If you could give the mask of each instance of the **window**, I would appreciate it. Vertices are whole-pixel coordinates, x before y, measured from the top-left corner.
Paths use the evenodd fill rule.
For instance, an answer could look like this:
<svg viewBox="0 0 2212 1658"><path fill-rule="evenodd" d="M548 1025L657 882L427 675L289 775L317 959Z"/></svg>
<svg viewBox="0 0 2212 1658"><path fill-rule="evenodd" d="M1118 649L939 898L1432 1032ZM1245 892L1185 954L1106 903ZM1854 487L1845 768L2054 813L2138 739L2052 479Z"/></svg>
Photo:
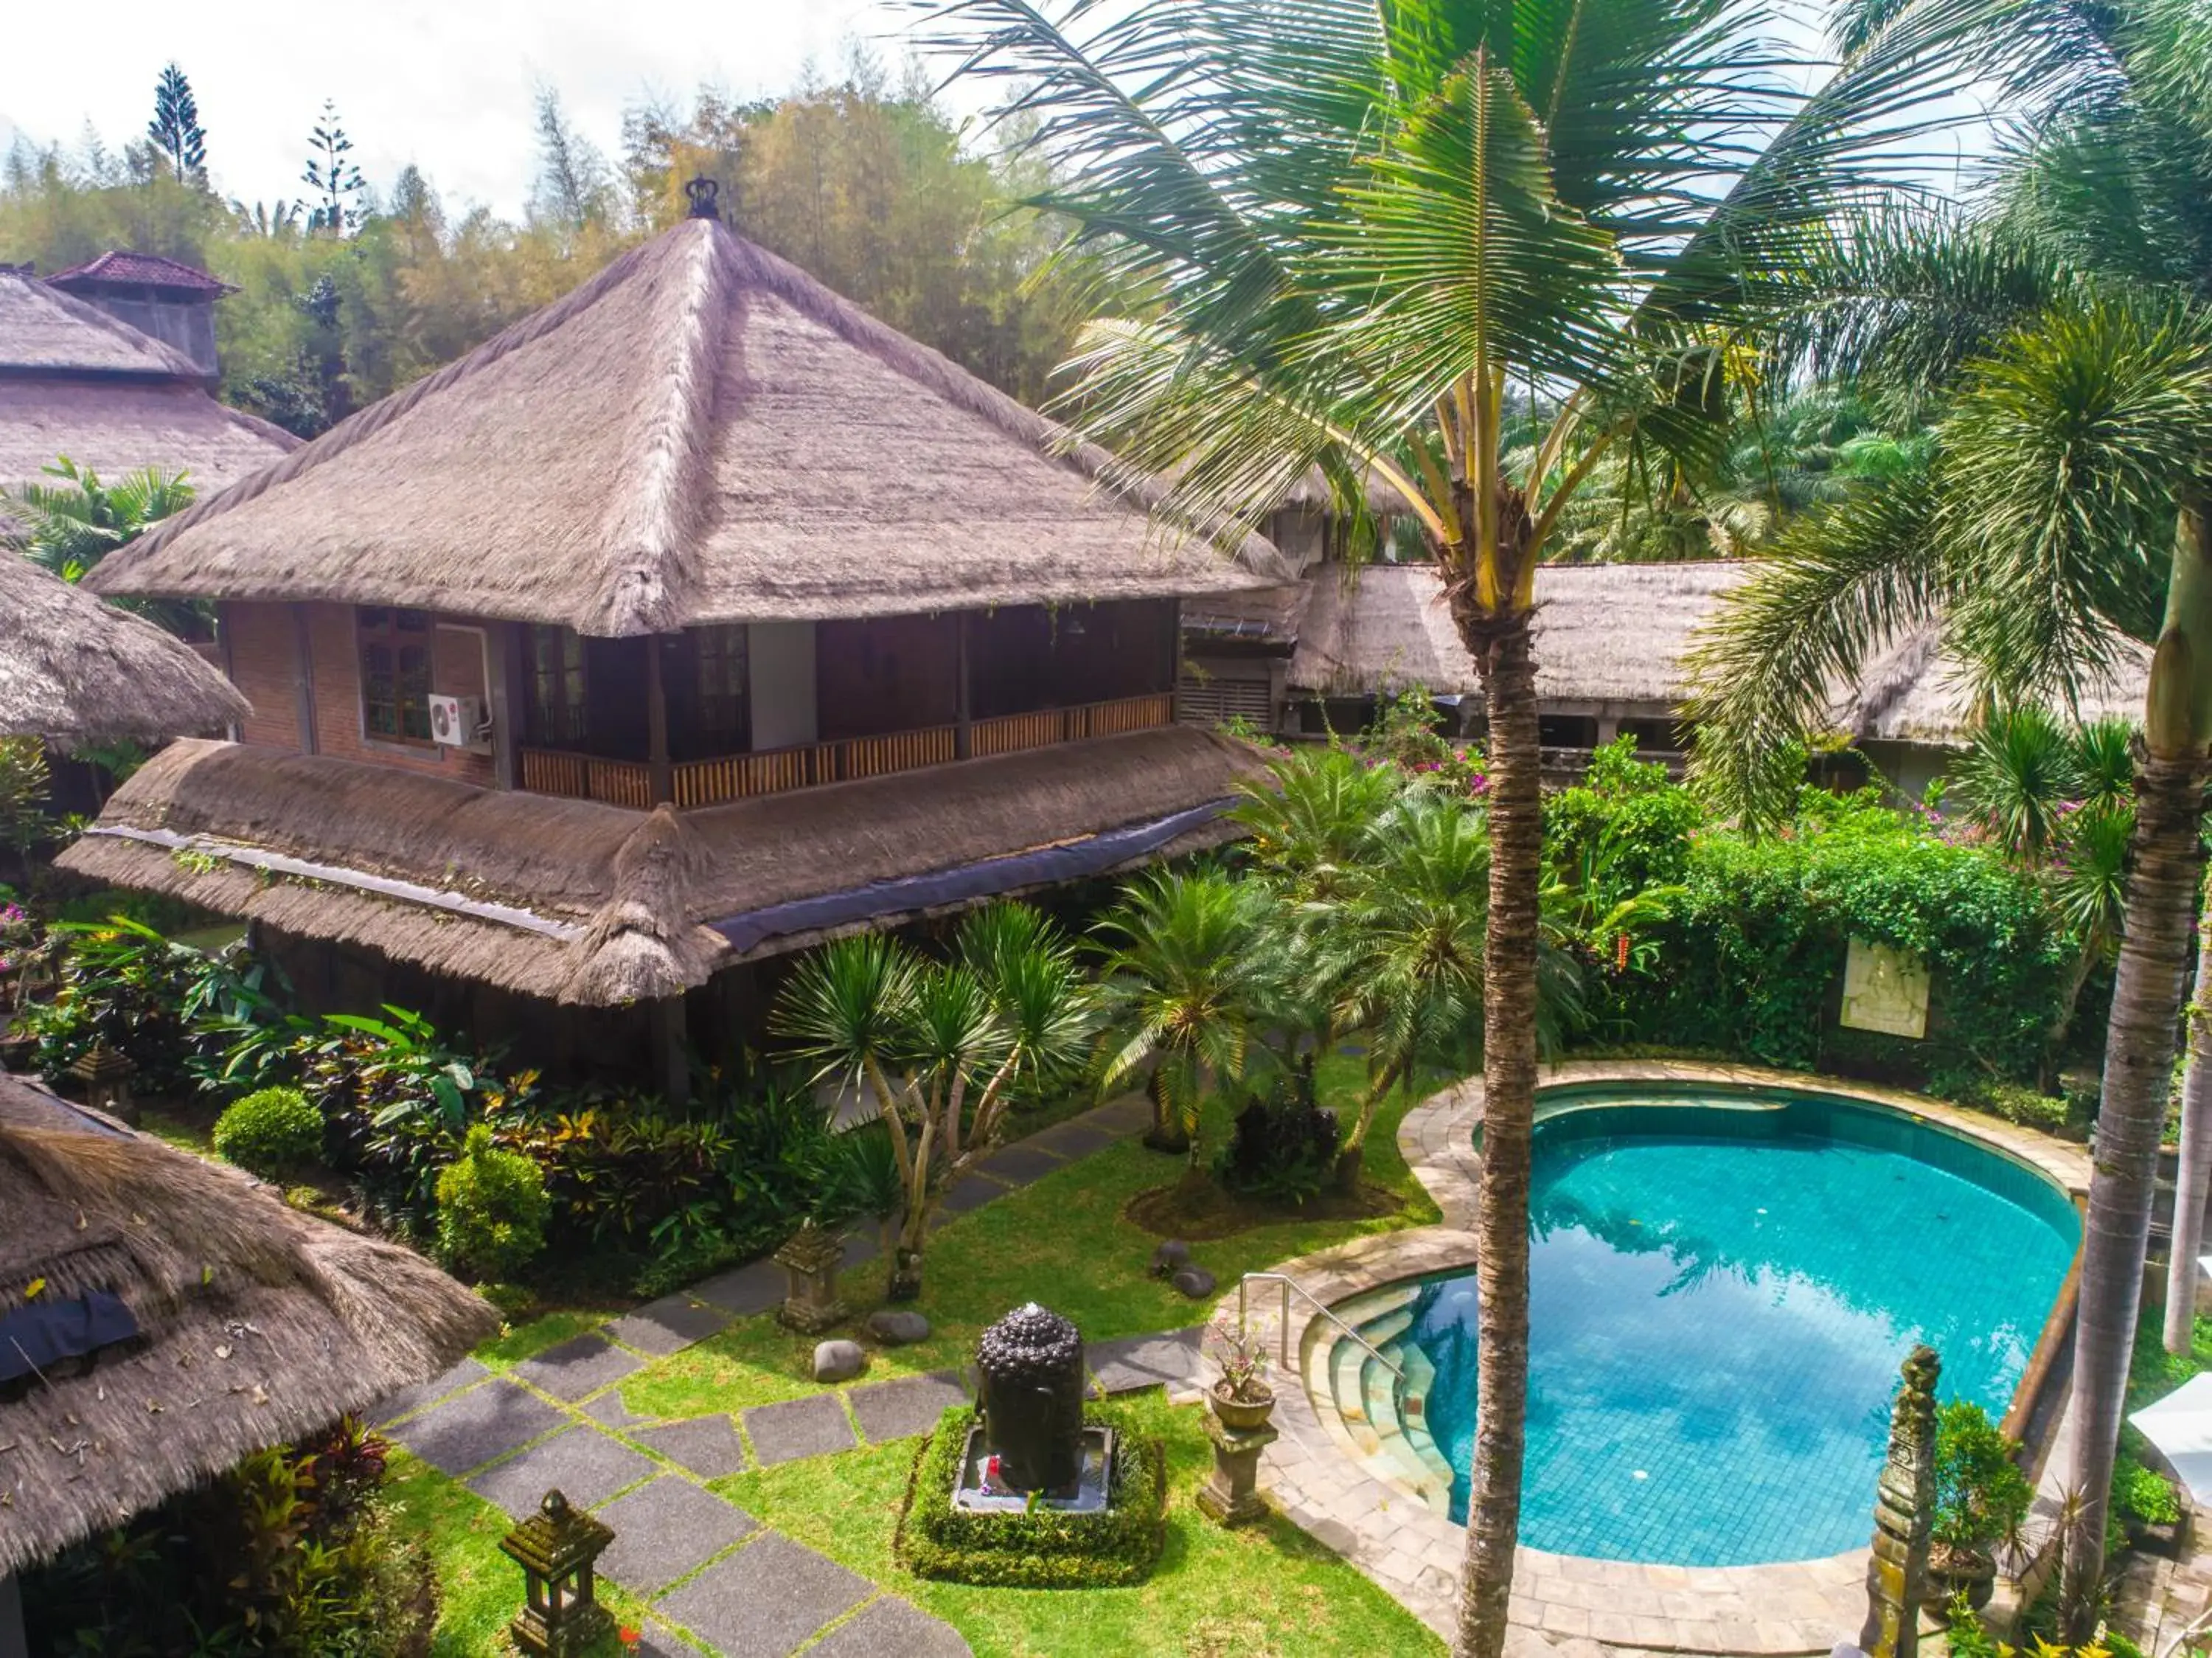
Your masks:
<svg viewBox="0 0 2212 1658"><path fill-rule="evenodd" d="M530 704L529 740L541 745L564 747L582 743L588 735L585 642L573 630L533 625L527 633Z"/></svg>
<svg viewBox="0 0 2212 1658"><path fill-rule="evenodd" d="M741 625L695 629L690 635L694 655L698 738L730 750L741 749L745 742L748 669L745 631Z"/></svg>
<svg viewBox="0 0 2212 1658"><path fill-rule="evenodd" d="M392 741L428 743L432 739L428 701L431 692L431 624L427 612L389 607L360 607L356 613L360 649L364 730L368 736Z"/></svg>

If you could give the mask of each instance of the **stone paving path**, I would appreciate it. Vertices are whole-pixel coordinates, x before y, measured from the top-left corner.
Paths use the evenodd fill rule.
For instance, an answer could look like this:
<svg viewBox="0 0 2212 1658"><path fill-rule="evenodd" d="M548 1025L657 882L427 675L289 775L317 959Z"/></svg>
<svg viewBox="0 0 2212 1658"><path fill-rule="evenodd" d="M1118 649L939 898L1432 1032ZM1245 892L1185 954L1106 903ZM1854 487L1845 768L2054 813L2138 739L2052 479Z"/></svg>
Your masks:
<svg viewBox="0 0 2212 1658"><path fill-rule="evenodd" d="M696 1658L699 1649L734 1658L956 1658L970 1649L952 1627L771 1527L707 1487L708 1482L744 1471L912 1437L931 1429L946 1408L970 1396L959 1374L942 1371L853 1385L734 1412L664 1422L632 1412L619 1385L643 1367L781 1303L785 1274L765 1259L727 1271L536 1354L500 1376L472 1358L384 1402L378 1425L409 1450L519 1520L556 1486L574 1504L592 1509L617 1532L599 1570L653 1609L639 1651L667 1658ZM948 1193L949 1214L967 1213L1146 1125L1146 1102L1131 1097L1096 1108L996 1152ZM1200 1330L1091 1344L1094 1380L1108 1393L1164 1385L1177 1398L1198 1395ZM846 1265L862 1265L879 1251L873 1236L856 1234L847 1240Z"/></svg>

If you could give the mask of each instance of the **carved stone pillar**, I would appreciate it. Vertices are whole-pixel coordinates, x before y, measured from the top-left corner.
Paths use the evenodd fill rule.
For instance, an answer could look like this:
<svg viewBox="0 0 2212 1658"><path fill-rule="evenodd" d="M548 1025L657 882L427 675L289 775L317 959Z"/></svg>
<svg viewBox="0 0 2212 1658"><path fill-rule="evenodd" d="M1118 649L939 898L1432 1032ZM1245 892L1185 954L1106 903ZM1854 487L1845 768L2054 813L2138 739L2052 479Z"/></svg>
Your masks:
<svg viewBox="0 0 2212 1658"><path fill-rule="evenodd" d="M1869 1606L1857 1643L1869 1658L1916 1658L1920 1610L1926 1587L1935 1495L1935 1394L1941 1360L1933 1348L1917 1346L1902 1365L1902 1382L1893 1406L1887 1459L1878 1482L1875 1529L1868 1582Z"/></svg>

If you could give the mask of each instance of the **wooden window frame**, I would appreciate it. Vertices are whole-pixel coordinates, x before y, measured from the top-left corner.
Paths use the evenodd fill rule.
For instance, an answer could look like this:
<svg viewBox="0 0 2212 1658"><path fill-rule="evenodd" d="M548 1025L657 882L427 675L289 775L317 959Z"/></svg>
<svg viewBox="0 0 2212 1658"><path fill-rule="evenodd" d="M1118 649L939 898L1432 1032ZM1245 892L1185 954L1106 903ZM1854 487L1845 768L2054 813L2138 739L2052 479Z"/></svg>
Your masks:
<svg viewBox="0 0 2212 1658"><path fill-rule="evenodd" d="M526 733L535 746L580 751L590 739L590 685L584 639L571 629L530 624L523 633L523 677L527 702Z"/></svg>
<svg viewBox="0 0 2212 1658"><path fill-rule="evenodd" d="M362 733L366 741L416 748L434 749L428 703L434 686L434 621L429 612L409 607L362 606L354 609ZM379 680L389 683L389 693L377 695ZM416 668L408 667L410 655L419 659Z"/></svg>

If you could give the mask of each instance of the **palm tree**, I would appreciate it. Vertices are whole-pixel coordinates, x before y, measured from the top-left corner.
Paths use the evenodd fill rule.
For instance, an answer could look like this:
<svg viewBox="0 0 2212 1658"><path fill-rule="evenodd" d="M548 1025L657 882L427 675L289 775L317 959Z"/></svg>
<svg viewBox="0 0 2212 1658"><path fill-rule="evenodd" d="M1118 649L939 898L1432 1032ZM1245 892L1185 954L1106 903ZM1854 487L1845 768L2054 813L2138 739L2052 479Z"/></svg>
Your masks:
<svg viewBox="0 0 2212 1658"><path fill-rule="evenodd" d="M1149 1060L1154 1066L1148 1087L1156 1118L1146 1142L1155 1149L1197 1155L1202 1103L1209 1087L1243 1077L1255 1026L1273 1002L1266 937L1271 901L1267 888L1210 870L1192 874L1163 872L1134 881L1096 930L1109 947L1103 970L1105 1051L1099 1074L1102 1090L1118 1085Z"/></svg>
<svg viewBox="0 0 2212 1658"><path fill-rule="evenodd" d="M1041 1086L1069 1076L1087 1049L1097 1004L1071 945L1036 911L1008 902L977 911L963 924L953 961L927 960L897 942L877 935L839 941L805 958L780 997L771 1027L819 1065L815 1080L836 1077L872 1094L886 1126L903 1201L891 1242L890 1292L895 1301L918 1297L929 1223L945 1192L996 1143L1006 1111L1024 1081Z"/></svg>
<svg viewBox="0 0 2212 1658"><path fill-rule="evenodd" d="M102 485L98 474L64 456L41 470L60 484L27 484L13 491L0 490L0 506L21 521L22 551L33 561L66 581L77 582L106 555L158 521L191 505L195 493L184 473L147 468L130 473L115 485Z"/></svg>
<svg viewBox="0 0 2212 1658"><path fill-rule="evenodd" d="M1334 897L1346 879L1356 875L1362 845L1373 826L1404 792L1406 777L1395 765L1374 764L1350 751L1334 745L1304 747L1269 764L1267 777L1240 784L1238 803L1228 814L1248 832L1246 845L1262 868L1284 887L1293 902L1324 902Z"/></svg>
<svg viewBox="0 0 2212 1658"><path fill-rule="evenodd" d="M1943 15L1972 0L1923 0L1878 27L1869 50L1808 95L1806 53L1768 35L1759 0L1154 0L1121 9L1077 0L943 0L925 37L975 76L999 77L1059 181L1040 198L1126 292L1160 296L1152 315L1092 323L1081 340L1067 408L1134 473L1172 478L1178 519L1250 522L1316 466L1342 512L1358 517L1370 478L1397 493L1439 570L1453 621L1483 674L1488 724L1490 875L1484 962L1485 1126L1480 1155L1479 1406L1459 1650L1495 1658L1504 1640L1519 1515L1526 1395L1528 1161L1534 1095L1541 837L1532 621L1534 573L1590 472L1619 448L1695 455L1721 440L1723 364L1733 338L1794 299L1806 246L1839 202L1876 187L1874 155L1948 69L1935 65ZM1523 460L1513 457L1509 393L1535 393L1547 419Z"/></svg>

